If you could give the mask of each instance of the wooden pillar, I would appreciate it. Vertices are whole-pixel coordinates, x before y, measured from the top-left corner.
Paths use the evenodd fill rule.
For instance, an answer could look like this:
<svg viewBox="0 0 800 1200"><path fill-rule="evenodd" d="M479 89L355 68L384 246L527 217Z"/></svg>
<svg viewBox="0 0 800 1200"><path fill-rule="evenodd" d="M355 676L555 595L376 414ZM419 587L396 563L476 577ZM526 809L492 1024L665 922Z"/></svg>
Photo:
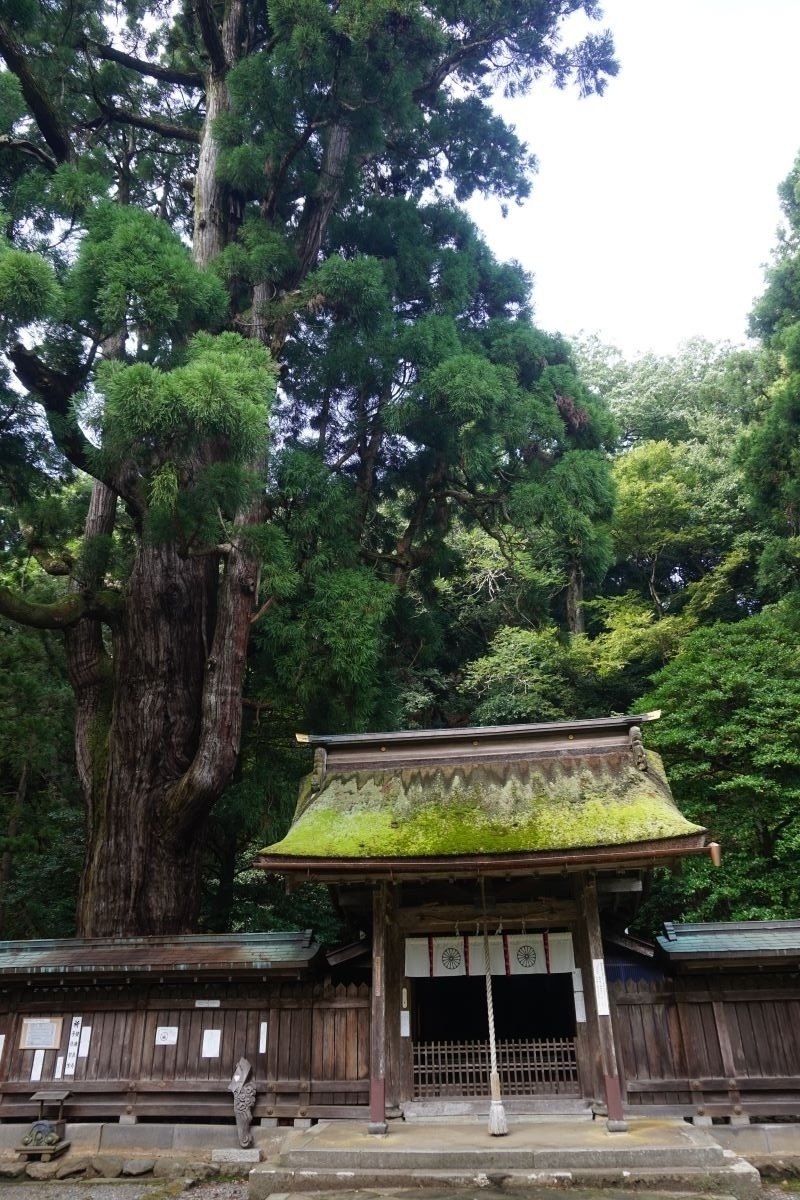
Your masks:
<svg viewBox="0 0 800 1200"><path fill-rule="evenodd" d="M386 882L381 882L376 885L373 896L372 971L370 1066L370 1111L369 1132L375 1134L386 1134L387 1128L385 1111L386 1099L386 935L388 902Z"/></svg>
<svg viewBox="0 0 800 1200"><path fill-rule="evenodd" d="M384 982L386 1018L386 1091L385 1100L387 1117L398 1117L402 1114L403 1054L403 1044L408 1038L401 1038L401 1018L404 978L404 939L397 921L398 887L393 885L389 887L387 899Z"/></svg>
<svg viewBox="0 0 800 1200"><path fill-rule="evenodd" d="M594 993L589 982L589 975L592 969L584 922L581 916L572 927L575 963L580 972L582 987L583 1012L579 1010L580 1001L575 997L576 1021L575 1026L576 1050L582 1093L585 1099L597 1100L604 1092L603 1072L601 1068Z"/></svg>
<svg viewBox="0 0 800 1200"><path fill-rule="evenodd" d="M607 1125L610 1132L623 1132L628 1128L623 1116L621 1089L611 1017L600 926L596 882L594 877L586 874L579 877L578 888L578 897L589 953L588 986L593 996L596 1016L596 1025L607 1110Z"/></svg>

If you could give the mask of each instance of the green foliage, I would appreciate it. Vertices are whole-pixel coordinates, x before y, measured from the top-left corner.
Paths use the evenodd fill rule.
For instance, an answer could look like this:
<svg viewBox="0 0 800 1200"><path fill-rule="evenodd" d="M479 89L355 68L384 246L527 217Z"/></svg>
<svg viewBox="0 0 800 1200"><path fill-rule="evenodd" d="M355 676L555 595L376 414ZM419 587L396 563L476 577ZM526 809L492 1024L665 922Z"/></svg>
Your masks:
<svg viewBox="0 0 800 1200"><path fill-rule="evenodd" d="M620 682L622 673L634 667L640 688L645 679L677 654L683 639L693 628L693 622L684 616L666 616L658 619L651 605L632 591L620 596L598 596L587 604L594 620L601 624L602 630L591 641L592 656L599 675L603 680ZM635 680L631 685L637 690Z"/></svg>
<svg viewBox="0 0 800 1200"><path fill-rule="evenodd" d="M71 746L72 699L62 647L55 635L25 630L4 621L0 622L0 936L7 938L68 936L74 932L74 897L82 859L83 817L74 771ZM53 596L53 587L40 578L38 596Z"/></svg>
<svg viewBox="0 0 800 1200"><path fill-rule="evenodd" d="M617 458L613 467L619 495L612 529L618 564L614 574L620 583L634 583L644 595L648 593L657 612L665 613L688 596L687 588L713 570L747 523L741 478L727 454L712 445L695 442L677 444L661 441L640 443Z"/></svg>
<svg viewBox="0 0 800 1200"><path fill-rule="evenodd" d="M688 883L680 894L681 911L669 910L676 919L740 919L756 915L786 917L795 913L800 896L795 859L800 841L800 661L796 623L790 610L776 606L732 625L721 623L695 631L686 639L679 654L655 676L653 689L640 701L645 708L662 708L665 716L649 731L648 742L662 752L678 805L691 818L707 826L724 848L722 871L692 867Z"/></svg>
<svg viewBox="0 0 800 1200"><path fill-rule="evenodd" d="M718 443L721 439L735 437L755 413L757 396L764 383L764 367L759 353L695 338L684 343L677 354L659 357L651 352L626 362L618 349L603 344L594 336L576 343L575 352L584 382L596 394L604 397L619 427L623 445L628 446L644 441L667 441L676 445L695 440Z"/></svg>
<svg viewBox="0 0 800 1200"><path fill-rule="evenodd" d="M42 257L25 251L5 248L0 250L0 310L2 314L2 333L15 332L20 326L58 316L61 300L61 293L52 267Z"/></svg>
<svg viewBox="0 0 800 1200"><path fill-rule="evenodd" d="M154 518L183 515L196 538L207 523L215 524L217 508L230 514L250 495L257 481L249 474L253 463L264 459L267 419L276 375L267 352L260 344L231 333L216 335L197 334L187 348L185 364L168 372L144 362L130 365L112 361L101 365L97 382L105 397L102 420L102 459L112 466L132 461L147 482ZM201 447L211 445L216 460L204 466L197 459ZM181 500L185 500L182 514L178 514Z"/></svg>
<svg viewBox="0 0 800 1200"><path fill-rule="evenodd" d="M316 571L308 590L299 597L289 621L285 612L271 613L265 618L259 640L264 653L268 654L274 673L271 690L293 697L314 727L341 730L367 727L381 690L380 669L386 638L386 625L397 595L391 584L378 580L370 569L355 566Z"/></svg>
<svg viewBox="0 0 800 1200"><path fill-rule="evenodd" d="M568 719L591 714L586 711L587 688L591 686L591 661L584 639L566 639L554 628L535 630L507 627L498 631L492 640L487 655L468 664L464 672L464 692L473 699L473 716L476 723L493 725L518 721L534 722Z"/></svg>
<svg viewBox="0 0 800 1200"><path fill-rule="evenodd" d="M101 336L135 329L149 358L168 352L173 339L183 337L197 327L215 328L225 320L229 297L215 272L199 270L192 262L188 250L166 223L137 208L117 206L105 201L87 216L87 235L82 239L79 259L64 281L68 317L87 324Z"/></svg>

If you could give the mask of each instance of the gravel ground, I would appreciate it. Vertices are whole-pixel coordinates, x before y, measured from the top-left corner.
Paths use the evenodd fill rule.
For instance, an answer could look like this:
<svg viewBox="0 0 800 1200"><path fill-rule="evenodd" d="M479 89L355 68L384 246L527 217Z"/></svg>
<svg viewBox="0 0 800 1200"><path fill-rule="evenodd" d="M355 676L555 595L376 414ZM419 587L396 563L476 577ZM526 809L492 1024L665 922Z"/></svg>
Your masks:
<svg viewBox="0 0 800 1200"><path fill-rule="evenodd" d="M0 1197L4 1200L35 1200L32 1193L37 1192L38 1200L145 1200L148 1196L155 1200L171 1200L179 1195L191 1196L191 1200L247 1200L247 1182L220 1181L197 1184L189 1188L183 1188L181 1182L150 1178L145 1182L139 1179L129 1181L125 1180L103 1181L90 1179L70 1182L33 1181L17 1182L0 1181Z"/></svg>
<svg viewBox="0 0 800 1200"><path fill-rule="evenodd" d="M0 1200L33 1200L36 1191L40 1200L156 1200L173 1200L180 1196L193 1200L247 1200L247 1183L231 1181L206 1182L183 1188L180 1181L150 1180L146 1183L134 1181L19 1182L0 1182ZM405 1200L488 1200L488 1192L481 1189L437 1193L418 1190L388 1189L380 1191L371 1189L358 1192L319 1193L313 1200L390 1200ZM622 1191L610 1188L597 1190L574 1188L555 1189L533 1189L528 1195L528 1200L641 1200L650 1196L654 1200L677 1200L676 1194ZM789 1200L797 1194L797 1185L791 1188L770 1183L762 1192L763 1200ZM308 1196L298 1193L291 1200L312 1200ZM681 1200L691 1200L692 1192L681 1192ZM525 1200L525 1193L514 1192L515 1200Z"/></svg>
<svg viewBox="0 0 800 1200"><path fill-rule="evenodd" d="M0 1200L175 1200L178 1196L189 1200L247 1200L247 1183L243 1181L208 1181L184 1187L181 1181L156 1180L150 1179L145 1183L140 1180L120 1181L85 1180L72 1182L0 1181ZM489 1200L489 1193L483 1190L439 1192L397 1189L369 1190L349 1192L320 1193L313 1198L299 1192L290 1200L390 1200L395 1197L399 1200ZM678 1200L677 1194L641 1191L631 1192L611 1188L598 1190L571 1188L555 1190L542 1188L531 1190L526 1200ZM800 1181L795 1179L782 1183L767 1181L762 1193L762 1200L796 1200L800 1189ZM681 1192L679 1200L691 1200L692 1192ZM525 1193L514 1192L515 1200L525 1200Z"/></svg>

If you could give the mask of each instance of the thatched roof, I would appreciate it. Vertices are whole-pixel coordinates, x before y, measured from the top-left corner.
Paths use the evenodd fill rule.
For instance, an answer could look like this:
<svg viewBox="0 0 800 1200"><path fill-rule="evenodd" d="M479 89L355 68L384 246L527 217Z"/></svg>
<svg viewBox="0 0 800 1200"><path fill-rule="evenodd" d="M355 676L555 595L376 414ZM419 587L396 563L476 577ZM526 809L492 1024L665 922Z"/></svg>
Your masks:
<svg viewBox="0 0 800 1200"><path fill-rule="evenodd" d="M646 717L495 729L398 735L362 735L348 739L313 739L319 746L316 771L304 780L293 824L283 840L265 849L262 865L281 871L301 864L369 860L403 862L438 859L444 863L476 856L539 856L611 848L676 845L703 847L705 830L683 818L673 801L659 756L643 750L636 722Z"/></svg>

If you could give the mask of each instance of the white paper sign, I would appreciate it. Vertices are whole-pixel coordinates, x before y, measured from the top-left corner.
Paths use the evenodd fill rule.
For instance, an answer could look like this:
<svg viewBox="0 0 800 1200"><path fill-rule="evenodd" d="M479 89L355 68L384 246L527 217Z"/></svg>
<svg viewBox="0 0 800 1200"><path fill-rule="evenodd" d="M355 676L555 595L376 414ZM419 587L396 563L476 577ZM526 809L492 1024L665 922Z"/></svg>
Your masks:
<svg viewBox="0 0 800 1200"><path fill-rule="evenodd" d="M577 1023L586 1023L586 1012L582 973L579 967L572 971L572 978L574 998L575 1016Z"/></svg>
<svg viewBox="0 0 800 1200"><path fill-rule="evenodd" d="M206 1008L219 1008L221 1004L220 999L197 999L194 1003L194 1007L199 1009Z"/></svg>
<svg viewBox="0 0 800 1200"><path fill-rule="evenodd" d="M54 1079L61 1079L63 1075L64 1060L64 1056L57 1056L54 1071Z"/></svg>
<svg viewBox="0 0 800 1200"><path fill-rule="evenodd" d="M39 1081L41 1078L44 1059L44 1049L37 1049L34 1053L30 1077L30 1081Z"/></svg>
<svg viewBox="0 0 800 1200"><path fill-rule="evenodd" d="M400 1037L410 1037L411 1032L410 1023L410 1012L407 1010L402 1010L400 1014Z"/></svg>
<svg viewBox="0 0 800 1200"><path fill-rule="evenodd" d="M5 1034L0 1034L0 1060L3 1054L5 1041Z"/></svg>
<svg viewBox="0 0 800 1200"><path fill-rule="evenodd" d="M81 1031L79 1044L77 1054L77 1058L87 1058L89 1053L89 1049L92 1031L92 1027L88 1026L84 1026Z"/></svg>
<svg viewBox="0 0 800 1200"><path fill-rule="evenodd" d="M260 1024L259 1041L259 1053L266 1053L268 1033L268 1022L263 1020Z"/></svg>
<svg viewBox="0 0 800 1200"><path fill-rule="evenodd" d="M61 1019L24 1018L20 1046L24 1049L58 1049L61 1033Z"/></svg>
<svg viewBox="0 0 800 1200"><path fill-rule="evenodd" d="M205 1029L203 1033L201 1053L201 1058L211 1058L218 1057L220 1053L221 1030L217 1029Z"/></svg>
<svg viewBox="0 0 800 1200"><path fill-rule="evenodd" d="M64 1072L65 1076L74 1076L75 1072L82 1027L82 1016L77 1016L72 1019L65 1063Z"/></svg>
<svg viewBox="0 0 800 1200"><path fill-rule="evenodd" d="M608 991L603 958L592 959L596 1001L598 1016L610 1016L610 1011Z"/></svg>
<svg viewBox="0 0 800 1200"><path fill-rule="evenodd" d="M178 1027L163 1027L159 1026L156 1030L155 1037L155 1044L161 1046L176 1045L178 1038Z"/></svg>

